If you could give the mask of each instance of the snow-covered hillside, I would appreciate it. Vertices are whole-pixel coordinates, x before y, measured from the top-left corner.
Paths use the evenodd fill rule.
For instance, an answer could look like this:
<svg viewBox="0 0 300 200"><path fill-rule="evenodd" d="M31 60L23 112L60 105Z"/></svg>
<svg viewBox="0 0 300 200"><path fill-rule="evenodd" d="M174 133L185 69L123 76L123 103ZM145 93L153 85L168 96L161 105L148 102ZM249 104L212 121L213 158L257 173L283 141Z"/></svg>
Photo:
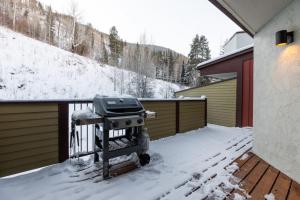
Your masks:
<svg viewBox="0 0 300 200"><path fill-rule="evenodd" d="M128 96L133 87L134 72L123 70L107 65L103 66L93 60L82 57L52 46L32 39L0 26L0 99L4 100L39 99L59 99L82 98L91 98L96 94L112 96L117 95ZM155 98L162 98L171 97L173 92L183 88L178 85L154 79L151 82Z"/></svg>

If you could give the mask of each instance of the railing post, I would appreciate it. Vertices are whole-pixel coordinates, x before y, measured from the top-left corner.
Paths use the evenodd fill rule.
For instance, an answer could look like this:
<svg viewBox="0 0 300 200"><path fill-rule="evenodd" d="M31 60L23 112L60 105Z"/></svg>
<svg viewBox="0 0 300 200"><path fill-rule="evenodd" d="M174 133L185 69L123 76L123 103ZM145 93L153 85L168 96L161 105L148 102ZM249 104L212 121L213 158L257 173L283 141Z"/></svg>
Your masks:
<svg viewBox="0 0 300 200"><path fill-rule="evenodd" d="M63 162L69 158L69 136L68 138L69 132L69 104L66 102L61 102L63 103L58 103L58 122L59 134L58 138L59 152L59 162Z"/></svg>
<svg viewBox="0 0 300 200"><path fill-rule="evenodd" d="M205 98L205 126L207 126L207 98Z"/></svg>
<svg viewBox="0 0 300 200"><path fill-rule="evenodd" d="M176 101L176 133L179 133L180 131L180 101Z"/></svg>

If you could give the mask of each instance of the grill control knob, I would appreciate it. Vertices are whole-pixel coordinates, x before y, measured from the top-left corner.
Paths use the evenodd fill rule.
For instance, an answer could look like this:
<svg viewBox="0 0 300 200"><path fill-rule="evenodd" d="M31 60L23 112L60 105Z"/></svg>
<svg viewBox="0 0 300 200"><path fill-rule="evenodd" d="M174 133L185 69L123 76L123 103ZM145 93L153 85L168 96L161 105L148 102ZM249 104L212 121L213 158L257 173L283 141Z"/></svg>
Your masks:
<svg viewBox="0 0 300 200"><path fill-rule="evenodd" d="M125 122L127 126L131 124L133 122L130 120L128 120Z"/></svg>
<svg viewBox="0 0 300 200"><path fill-rule="evenodd" d="M116 121L114 121L113 123L112 121L112 126L113 128L117 128L119 125L120 124Z"/></svg>
<svg viewBox="0 0 300 200"><path fill-rule="evenodd" d="M137 122L139 124L141 124L143 121L143 119L138 119Z"/></svg>

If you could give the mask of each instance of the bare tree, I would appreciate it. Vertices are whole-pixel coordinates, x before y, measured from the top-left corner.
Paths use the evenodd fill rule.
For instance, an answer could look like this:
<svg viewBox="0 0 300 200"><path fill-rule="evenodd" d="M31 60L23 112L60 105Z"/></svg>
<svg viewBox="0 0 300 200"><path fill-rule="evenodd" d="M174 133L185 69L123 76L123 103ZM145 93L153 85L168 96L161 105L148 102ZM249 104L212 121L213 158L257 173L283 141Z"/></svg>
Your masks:
<svg viewBox="0 0 300 200"><path fill-rule="evenodd" d="M57 36L58 40L57 43L58 47L60 47L60 43L61 31L61 27L62 21L61 23L61 18L59 15L57 18L56 16L58 24L57 29Z"/></svg>
<svg viewBox="0 0 300 200"><path fill-rule="evenodd" d="M0 1L1 5L0 3L1 7L0 5L0 23L3 25L7 25L7 19L6 21L7 15L7 2L5 1Z"/></svg>
<svg viewBox="0 0 300 200"><path fill-rule="evenodd" d="M81 42L78 41L78 23L81 18L81 12L79 10L79 6L77 2L78 1L72 0L70 2L70 7L69 14L72 18L72 26L71 31L72 29L71 38L71 51L74 52L77 46L79 46Z"/></svg>
<svg viewBox="0 0 300 200"><path fill-rule="evenodd" d="M153 86L152 79L155 75L155 67L152 62L151 57L151 50L147 45L147 40L146 35L145 33L141 35L140 39L140 43L144 45L143 47L138 44L136 46L134 56L134 65L136 74L134 78L133 77L132 82L135 88L134 93L136 97L146 98L153 97Z"/></svg>
<svg viewBox="0 0 300 200"><path fill-rule="evenodd" d="M48 8L47 6L46 21L46 40L49 44L53 44L54 40L54 34L55 30L54 23L54 18L51 6L49 6Z"/></svg>
<svg viewBox="0 0 300 200"><path fill-rule="evenodd" d="M15 0L13 2L13 30L16 30L16 19L17 5L17 1Z"/></svg>
<svg viewBox="0 0 300 200"><path fill-rule="evenodd" d="M40 36L41 32L41 28L39 20L35 19L34 18L31 24L31 37L32 37L39 40L42 38L40 38L41 34Z"/></svg>

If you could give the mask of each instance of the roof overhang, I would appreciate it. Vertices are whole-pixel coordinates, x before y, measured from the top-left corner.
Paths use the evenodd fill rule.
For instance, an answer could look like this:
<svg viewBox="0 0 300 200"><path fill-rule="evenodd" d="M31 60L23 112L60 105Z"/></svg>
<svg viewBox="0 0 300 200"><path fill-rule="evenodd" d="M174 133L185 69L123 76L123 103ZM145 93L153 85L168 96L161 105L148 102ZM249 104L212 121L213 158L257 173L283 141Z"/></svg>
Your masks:
<svg viewBox="0 0 300 200"><path fill-rule="evenodd" d="M229 60L242 55L253 52L253 45L250 45L245 47L232 52L228 54L225 54L216 58L208 60L204 62L200 63L197 65L197 69L200 70L202 69L224 61Z"/></svg>
<svg viewBox="0 0 300 200"><path fill-rule="evenodd" d="M294 0L208 0L212 3L231 19L244 30L249 34L253 36L271 19L277 14L284 8Z"/></svg>

